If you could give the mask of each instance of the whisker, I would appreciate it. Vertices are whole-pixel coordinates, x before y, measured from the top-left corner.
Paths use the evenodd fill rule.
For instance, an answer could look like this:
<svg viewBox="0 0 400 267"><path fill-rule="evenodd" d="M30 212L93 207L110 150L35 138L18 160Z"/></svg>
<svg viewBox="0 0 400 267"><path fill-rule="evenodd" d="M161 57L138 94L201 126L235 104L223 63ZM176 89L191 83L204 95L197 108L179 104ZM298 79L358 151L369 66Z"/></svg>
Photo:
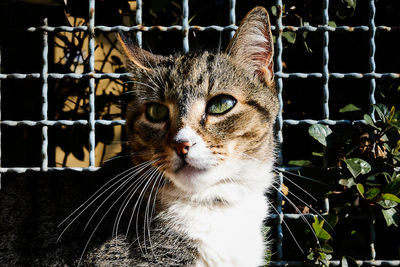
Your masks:
<svg viewBox="0 0 400 267"><path fill-rule="evenodd" d="M147 182L144 186L140 193L138 198L133 209L132 210L131 216L129 221L125 236L125 239L128 235L129 231L132 220L135 213L136 208L138 208L138 212L136 214L136 235L138 243L140 249L142 254L144 253L140 244L140 240L138 232L139 232L138 223L138 218L140 213L139 211L143 198L143 194L146 190L148 186L151 181L152 180L147 178L151 176L158 170L154 168L153 168L149 170L143 175L143 181L147 180ZM130 200L133 196L133 193L130 198Z"/></svg>
<svg viewBox="0 0 400 267"><path fill-rule="evenodd" d="M308 226L312 232L314 236L319 247L320 247L320 243L316 234L315 231L312 226L307 220L301 212L292 201L277 188L273 185L271 185L279 194L287 200L300 216L302 219Z"/></svg>
<svg viewBox="0 0 400 267"><path fill-rule="evenodd" d="M319 218L324 219L324 217L316 210L310 206L300 198L294 194L295 193L289 191L290 194L300 201L315 213L317 214ZM330 229L333 230L333 227L325 220Z"/></svg>
<svg viewBox="0 0 400 267"><path fill-rule="evenodd" d="M148 170L141 176L130 186L129 186L128 190L131 189L131 191L127 194L126 195L126 197L120 207L117 213L116 220L115 218L113 229L113 235L117 236L118 232L118 226L125 210L136 191L146 180L145 177L141 177L151 170L151 168ZM124 192L125 195L126 192Z"/></svg>
<svg viewBox="0 0 400 267"><path fill-rule="evenodd" d="M145 193L148 187L149 187L154 176L158 171L157 167L149 176L151 178L148 178L149 180L144 189L139 196L140 202L139 206L140 206L144 199ZM147 254L148 254L147 250L146 241L146 221L147 211L147 206L146 206L143 218L143 241L146 255ZM139 215L137 212L136 221L136 230L137 234L139 233L138 228L139 224L138 223ZM151 245L151 241L149 239L150 243ZM151 196L150 194L149 199Z"/></svg>
<svg viewBox="0 0 400 267"><path fill-rule="evenodd" d="M90 242L98 228L107 215L118 201L129 189L132 185L119 197L118 198L108 209L97 224L91 234L84 248L79 260L78 265L80 265L80 263L83 257L84 253L85 253ZM136 177L134 176L138 173L134 173L136 174L132 176L129 178L131 180L132 177ZM85 230L88 225L90 221L89 221L85 227ZM149 164L151 164L151 162L146 162ZM114 190L114 192L112 194L116 192L116 190ZM93 214L91 218L94 216ZM109 195L108 199L110 197Z"/></svg>
<svg viewBox="0 0 400 267"><path fill-rule="evenodd" d="M123 193L125 194L127 190L131 189L131 190L127 195L118 212L117 213L116 219L114 223L113 231L114 232L116 237L118 230L118 226L125 210L130 201L136 192L140 187L146 180L147 174L151 172L152 171L152 167L150 167L147 171L140 176L138 180L137 180Z"/></svg>
<svg viewBox="0 0 400 267"><path fill-rule="evenodd" d="M306 180L312 181L316 183L323 184L321 185L329 186L329 185L325 183L309 177L305 176L304 176L297 174L287 171L286 172L283 168L279 167L274 167L275 171L276 171L289 174L296 176L300 178L302 178Z"/></svg>
<svg viewBox="0 0 400 267"><path fill-rule="evenodd" d="M297 240L284 219L282 219L283 224L285 225L290 234L297 246L304 255L304 252ZM267 199L267 201L279 217L279 213L278 211L271 202Z"/></svg>
<svg viewBox="0 0 400 267"><path fill-rule="evenodd" d="M112 156L114 157L108 159L104 161L103 162L103 163L107 163L109 162L117 159L130 157L137 156L143 156L154 155L154 153L150 152L146 153L138 152L130 152L132 153L128 153L123 155ZM131 143L131 141L126 141L126 143Z"/></svg>
<svg viewBox="0 0 400 267"><path fill-rule="evenodd" d="M131 83L135 83L145 86L154 90L156 89L156 88L148 84L141 82L133 80L132 80L128 82ZM152 81L154 85L158 87L158 86Z"/></svg>
<svg viewBox="0 0 400 267"><path fill-rule="evenodd" d="M151 225L152 215L153 214L149 213L149 208L151 200L152 194L154 190L155 185L162 179L162 173L158 172L156 177L154 180L154 182L151 190L149 196L146 206L144 221L144 225L148 224L147 225L147 232L150 248L154 258L157 258L153 250L153 245L151 239ZM153 205L155 205L155 201L157 197L156 193L154 196ZM159 168L157 168L157 171L159 171ZM154 208L154 207L155 206L151 207ZM146 232L145 230L144 233Z"/></svg>
<svg viewBox="0 0 400 267"><path fill-rule="evenodd" d="M114 177L106 183L82 204L76 209L56 227L60 227L68 221L74 214L78 213L79 210L81 210L74 218L68 224L61 233L58 238L56 242L60 242L59 241L65 232L72 224L74 222L82 215L84 211L88 209L95 201L108 191L122 180L124 180L129 174L126 173L134 171L137 168L144 164L145 163L143 163L126 170ZM112 186L108 188L100 194L99 194L104 188L115 180L120 177L122 177L116 181ZM91 202L88 204L86 203Z"/></svg>
<svg viewBox="0 0 400 267"><path fill-rule="evenodd" d="M152 162L147 162L147 164L142 167L138 170L135 170L135 173L131 176L114 190L114 191L109 194L106 198L97 208L88 221L85 226L84 229L85 230L88 226L95 215L108 199L118 191L130 181L139 173L144 169L148 167L149 166L151 166ZM121 196L126 193L126 189L124 192L118 199L120 199Z"/></svg>
<svg viewBox="0 0 400 267"><path fill-rule="evenodd" d="M283 175L284 178L292 184L298 188L306 194L316 202L317 202L317 199L314 197L304 189L300 186L298 185L293 181L287 177L288 176ZM275 170L273 171L277 174L279 174L279 172Z"/></svg>

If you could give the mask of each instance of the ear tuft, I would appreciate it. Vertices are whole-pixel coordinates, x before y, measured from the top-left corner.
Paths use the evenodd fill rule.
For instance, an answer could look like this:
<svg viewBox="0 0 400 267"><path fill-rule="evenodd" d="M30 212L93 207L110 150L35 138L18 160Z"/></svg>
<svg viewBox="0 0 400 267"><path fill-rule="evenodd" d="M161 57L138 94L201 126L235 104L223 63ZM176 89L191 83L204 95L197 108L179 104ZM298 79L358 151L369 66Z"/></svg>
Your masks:
<svg viewBox="0 0 400 267"><path fill-rule="evenodd" d="M274 51L273 46L273 42L270 23L268 13L264 7L256 7L250 11L242 21L236 33L228 46L226 52L236 61L253 71L259 79L269 85L274 82L273 65L273 57Z"/></svg>
<svg viewBox="0 0 400 267"><path fill-rule="evenodd" d="M127 66L133 69L141 69L146 71L150 71L155 65L161 61L162 57L163 56L155 55L139 47L135 44L123 34L120 31L117 35L118 45L120 51L125 57L125 61Z"/></svg>

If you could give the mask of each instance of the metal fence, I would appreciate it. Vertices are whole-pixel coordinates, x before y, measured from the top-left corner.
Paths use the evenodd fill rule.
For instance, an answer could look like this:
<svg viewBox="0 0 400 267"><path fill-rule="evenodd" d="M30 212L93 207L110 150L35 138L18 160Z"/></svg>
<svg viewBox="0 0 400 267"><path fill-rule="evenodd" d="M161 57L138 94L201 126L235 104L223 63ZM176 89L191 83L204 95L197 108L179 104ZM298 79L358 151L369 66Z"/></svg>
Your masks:
<svg viewBox="0 0 400 267"><path fill-rule="evenodd" d="M236 23L235 0L229 0L229 26L197 26L189 24L189 0L182 0L182 24L169 26L142 26L142 0L136 0L136 25L132 27L120 26L109 27L95 24L95 0L89 0L89 17L88 26L71 27L67 26L59 26L53 27L48 25L47 19L43 19L43 25L38 27L30 27L25 31L41 33L42 39L42 69L40 73L0 73L0 80L17 79L36 79L41 81L42 85L41 95L42 99L41 120L36 121L28 120L13 121L0 119L1 126L10 127L21 126L40 127L42 139L41 154L41 165L35 167L0 167L0 174L13 172L22 173L29 171L40 172L72 170L79 171L94 171L98 169L95 165L95 125L102 125L110 126L126 124L124 120L95 120L95 79L112 79L129 78L129 73L96 73L94 68L95 58L95 32L136 32L136 41L141 47L142 43L142 32L154 31L167 32L173 31L182 32L182 49L185 53L190 51L189 32L196 31L230 32L231 38L237 28ZM276 22L272 29L276 38L275 61L275 74L280 106L282 111L283 104L282 93L284 89L283 80L295 78L302 79L323 79L323 96L321 100L323 111L323 120L306 119L296 120L288 118L284 118L281 111L278 118L278 142L283 145L284 139L282 133L283 125L309 125L313 124L338 125L353 125L364 122L360 120L334 120L330 118L329 95L330 97L329 83L330 79L343 79L347 78L364 79L369 80L369 90L368 94L370 107L375 103L376 80L381 79L400 79L400 73L377 73L375 61L375 34L380 31L385 32L398 31L400 27L392 27L381 25L375 26L376 5L375 0L368 0L369 6L369 24L354 27L346 26L332 27L328 25L329 19L328 11L329 7L329 0L323 0L322 16L323 20L322 25L296 27L282 24L282 0L276 0L277 13ZM48 128L61 125L67 126L80 125L88 126L89 132L89 167L48 167ZM66 120L48 120L48 79L68 79L87 79L89 83L89 97L90 109L87 119L74 121ZM51 32L76 32L78 31L87 31L89 38L88 48L89 56L89 70L83 74L71 73L48 73L48 66L49 41L47 35ZM283 50L282 35L283 31L304 32L323 32L322 49L323 55L321 72L311 73L283 73L282 58ZM369 36L369 71L365 73L335 73L329 71L329 37L331 32L367 32ZM272 235L277 248L276 255L277 260L271 262L269 266L302 266L307 264L302 261L286 261L283 256L283 235L282 226L283 220L300 220L300 214L282 214L282 196L278 194L276 204L277 215L271 215L276 222L276 232ZM369 218L371 239L369 243L370 251L370 260L357 260L360 265L371 266L400 266L400 260L380 260L376 258L374 243L375 237L375 218ZM330 266L338 266L342 264L339 260L330 261ZM325 199L325 212L329 212L329 199ZM283 179L282 172L278 176L282 185ZM287 171L292 169L283 166L280 170ZM308 213L307 218L311 219L315 216ZM0 166L1 166L1 148L0 150Z"/></svg>

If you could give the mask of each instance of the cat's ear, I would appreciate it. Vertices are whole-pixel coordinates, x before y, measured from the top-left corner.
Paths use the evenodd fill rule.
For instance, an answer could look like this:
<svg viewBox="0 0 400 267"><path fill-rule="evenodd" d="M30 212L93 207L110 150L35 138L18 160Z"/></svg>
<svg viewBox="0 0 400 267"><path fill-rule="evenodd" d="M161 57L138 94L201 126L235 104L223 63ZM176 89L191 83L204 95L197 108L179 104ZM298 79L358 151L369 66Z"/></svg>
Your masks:
<svg viewBox="0 0 400 267"><path fill-rule="evenodd" d="M159 55L155 55L139 47L124 35L121 33L117 33L118 46L120 51L125 57L125 62L128 67L134 69L141 69L146 71L150 71L156 64L160 62L163 57Z"/></svg>
<svg viewBox="0 0 400 267"><path fill-rule="evenodd" d="M268 13L264 7L256 7L250 11L242 21L236 33L228 46L226 52L238 62L255 73L261 81L269 85L274 82L273 63L274 46Z"/></svg>

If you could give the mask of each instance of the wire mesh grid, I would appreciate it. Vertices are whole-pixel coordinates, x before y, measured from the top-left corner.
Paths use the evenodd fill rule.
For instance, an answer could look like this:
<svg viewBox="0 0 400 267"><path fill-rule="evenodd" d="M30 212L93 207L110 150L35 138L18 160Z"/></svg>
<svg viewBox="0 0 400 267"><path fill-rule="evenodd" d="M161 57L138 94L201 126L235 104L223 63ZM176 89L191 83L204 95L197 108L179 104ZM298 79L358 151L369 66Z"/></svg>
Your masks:
<svg viewBox="0 0 400 267"><path fill-rule="evenodd" d="M0 73L0 81L10 79L36 79L41 81L42 85L41 95L42 101L41 120L22 120L18 121L10 120L1 120L0 112L0 122L2 126L13 127L17 126L40 127L42 140L41 147L41 166L33 167L1 167L1 148L0 152L0 174L13 172L22 173L29 171L39 172L71 170L80 171L94 171L98 169L95 165L95 125L113 126L126 124L124 120L95 120L95 79L111 79L130 78L130 73L95 73L95 32L135 32L137 45L142 46L142 32L156 31L163 32L177 31L182 33L182 50L186 53L190 51L189 40L189 31L198 31L230 32L231 39L237 27L236 22L236 0L229 0L229 26L212 25L208 26L197 26L189 24L189 0L182 0L182 24L169 26L144 26L142 19L142 0L136 0L136 25L131 27L121 26L104 26L95 24L95 0L89 0L89 17L88 26L60 26L52 27L48 25L47 18L43 20L43 26L26 28L27 32L39 32L42 37L42 69L40 73ZM368 0L369 6L369 24L354 27L346 26L332 27L328 25L329 19L329 0L323 0L322 18L324 22L320 26L305 26L297 27L282 24L282 0L277 0L275 4L277 8L276 25L271 26L273 33L276 37L275 62L275 75L281 113L277 117L278 141L282 145L284 141L282 131L284 125L310 125L314 124L337 125L355 125L365 122L361 120L336 120L330 119L329 97L329 80L334 79L342 79L346 78L365 79L369 81L369 90L368 94L370 107L375 103L375 92L377 79L400 79L400 73L377 73L375 61L375 36L378 31L386 32L397 31L399 27L375 26L375 17L376 11L375 0ZM88 126L89 132L89 167L48 167L48 128L61 125L67 126L80 125ZM87 79L89 83L89 111L88 118L84 120L48 120L48 79L69 79ZM81 74L73 73L48 73L48 64L49 43L48 36L49 32L76 32L83 31L88 32L89 40L88 46L89 58L89 68L87 72ZM282 35L283 31L300 32L322 32L322 67L321 72L307 73L287 73L283 71L282 58L283 50ZM337 73L329 71L329 37L331 32L367 32L369 43L369 71L365 73ZM322 106L324 119L320 120L308 119L284 119L282 114L283 102L282 93L284 89L283 79L322 79L323 83ZM283 256L283 233L282 228L283 220L300 220L301 214L284 214L282 210L282 195L277 193L277 214L270 216L276 223L276 231L274 241L276 245L276 260L270 262L269 266L302 266L313 264L300 261L286 261ZM375 244L375 218L370 216L370 260L357 260L357 263L363 266L400 266L400 260L382 260L376 259ZM329 266L338 266L342 264L339 260L329 261ZM325 212L329 213L329 199L325 198ZM278 175L280 187L283 182L283 175L280 171ZM281 171L290 171L294 169L287 167L279 167ZM313 219L315 215L307 214L306 219ZM374 116L371 107L369 115ZM0 67L1 65L1 48L0 50Z"/></svg>

